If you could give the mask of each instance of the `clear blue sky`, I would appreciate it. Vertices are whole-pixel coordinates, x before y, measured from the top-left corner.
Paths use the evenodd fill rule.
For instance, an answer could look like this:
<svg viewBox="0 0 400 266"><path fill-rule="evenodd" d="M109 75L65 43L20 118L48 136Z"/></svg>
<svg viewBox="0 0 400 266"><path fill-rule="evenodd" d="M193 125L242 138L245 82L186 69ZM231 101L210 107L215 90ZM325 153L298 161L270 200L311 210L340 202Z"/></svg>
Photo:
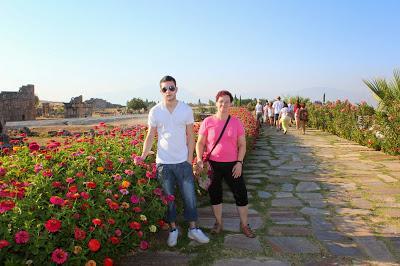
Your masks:
<svg viewBox="0 0 400 266"><path fill-rule="evenodd" d="M226 89L245 98L273 98L279 95L292 95L301 94L320 100L324 91L330 100L349 97L353 101L365 100L372 102L372 96L361 80L377 77L391 78L393 70L400 67L400 15L400 1L341 0L279 1L260 0L240 1L150 1L30 1L0 0L0 90L17 90L20 86L30 83L35 85L37 95L43 100L68 101L73 97L82 94L84 98L99 97L115 103L125 104L129 98L138 97L156 100L160 99L158 81L163 75L170 74L177 78L179 90L178 98L191 102L211 100L219 89Z"/></svg>

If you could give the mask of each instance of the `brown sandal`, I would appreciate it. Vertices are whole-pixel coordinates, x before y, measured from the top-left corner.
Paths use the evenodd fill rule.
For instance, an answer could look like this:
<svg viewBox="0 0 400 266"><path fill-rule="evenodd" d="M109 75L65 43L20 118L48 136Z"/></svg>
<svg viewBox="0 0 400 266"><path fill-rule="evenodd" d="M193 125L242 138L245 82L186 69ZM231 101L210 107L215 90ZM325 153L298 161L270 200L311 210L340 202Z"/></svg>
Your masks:
<svg viewBox="0 0 400 266"><path fill-rule="evenodd" d="M220 224L216 222L215 223L212 229L211 230L211 234L219 234L223 231L223 227L222 224Z"/></svg>
<svg viewBox="0 0 400 266"><path fill-rule="evenodd" d="M247 237L251 238L255 238L256 236L248 224L245 226L241 224L240 226L241 228L242 233Z"/></svg>

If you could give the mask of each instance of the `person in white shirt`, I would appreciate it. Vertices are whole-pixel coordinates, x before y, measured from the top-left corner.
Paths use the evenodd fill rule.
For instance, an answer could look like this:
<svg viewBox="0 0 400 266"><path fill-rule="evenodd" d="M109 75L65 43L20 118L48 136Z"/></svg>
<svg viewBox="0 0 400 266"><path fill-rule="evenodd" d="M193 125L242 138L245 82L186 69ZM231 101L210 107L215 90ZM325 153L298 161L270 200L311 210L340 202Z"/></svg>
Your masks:
<svg viewBox="0 0 400 266"><path fill-rule="evenodd" d="M280 130L279 117L280 110L283 108L283 103L280 96L278 96L276 102L275 100L273 104L274 112L274 125L278 128L276 129Z"/></svg>
<svg viewBox="0 0 400 266"><path fill-rule="evenodd" d="M157 176L162 186L164 195L170 198L174 198L175 188L178 184L184 203L184 217L189 223L188 237L201 243L209 243L209 238L195 225L198 218L192 166L194 148L195 144L193 128L194 119L192 109L186 104L176 99L178 88L176 85L176 80L170 76L165 76L160 81L160 90L163 100L149 111L148 122L149 128L144 143L141 159L144 160L150 152L154 138L157 132L158 136L156 162L157 164ZM167 220L171 226L167 243L171 248L177 244L178 232L176 225L176 205L174 199L168 202Z"/></svg>
<svg viewBox="0 0 400 266"><path fill-rule="evenodd" d="M263 108L262 103L261 105L259 98L255 107L256 120L257 122L260 126L262 125L263 113Z"/></svg>
<svg viewBox="0 0 400 266"><path fill-rule="evenodd" d="M279 121L280 127L284 128L283 129L284 134L288 133L287 132L290 121L290 112L287 104L284 101L284 106L280 111L279 117Z"/></svg>

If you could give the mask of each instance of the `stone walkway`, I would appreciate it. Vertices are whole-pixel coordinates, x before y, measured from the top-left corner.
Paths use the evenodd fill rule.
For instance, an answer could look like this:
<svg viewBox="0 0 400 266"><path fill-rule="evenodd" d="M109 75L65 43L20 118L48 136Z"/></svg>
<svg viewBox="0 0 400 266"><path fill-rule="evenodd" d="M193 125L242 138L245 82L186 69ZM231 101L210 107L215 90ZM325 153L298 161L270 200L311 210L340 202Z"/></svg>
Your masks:
<svg viewBox="0 0 400 266"><path fill-rule="evenodd" d="M160 246L169 251L158 252L145 252L137 256L127 256L120 265L255 265L400 265L400 163L399 159L317 130L308 130L305 135L298 134L292 127L286 136L272 128L264 128L251 153L247 157L244 170L250 201L249 222L258 235L256 239L248 239L239 233L239 221L232 196L229 191L224 191L224 235L212 236L210 244L198 245L187 240L186 234L181 235L177 248L168 249L165 244ZM211 228L214 220L206 198L201 198L204 207L199 208L199 223L202 228ZM164 239L167 233L163 231Z"/></svg>

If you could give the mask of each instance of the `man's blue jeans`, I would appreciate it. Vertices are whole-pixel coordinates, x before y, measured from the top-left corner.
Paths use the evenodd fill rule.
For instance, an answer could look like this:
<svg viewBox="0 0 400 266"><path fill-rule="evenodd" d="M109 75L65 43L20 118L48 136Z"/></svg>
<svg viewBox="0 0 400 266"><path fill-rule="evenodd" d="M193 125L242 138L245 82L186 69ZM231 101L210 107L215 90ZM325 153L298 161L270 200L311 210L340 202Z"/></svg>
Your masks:
<svg viewBox="0 0 400 266"><path fill-rule="evenodd" d="M194 178L192 169L192 165L186 161L181 163L175 164L157 164L157 177L159 181L162 186L165 196L171 195L175 195L175 188L178 184L184 203L184 217L186 221L191 222L197 220L197 216L196 197L194 185ZM177 214L176 213L176 205L174 201L168 203L167 220L170 223L175 222Z"/></svg>

